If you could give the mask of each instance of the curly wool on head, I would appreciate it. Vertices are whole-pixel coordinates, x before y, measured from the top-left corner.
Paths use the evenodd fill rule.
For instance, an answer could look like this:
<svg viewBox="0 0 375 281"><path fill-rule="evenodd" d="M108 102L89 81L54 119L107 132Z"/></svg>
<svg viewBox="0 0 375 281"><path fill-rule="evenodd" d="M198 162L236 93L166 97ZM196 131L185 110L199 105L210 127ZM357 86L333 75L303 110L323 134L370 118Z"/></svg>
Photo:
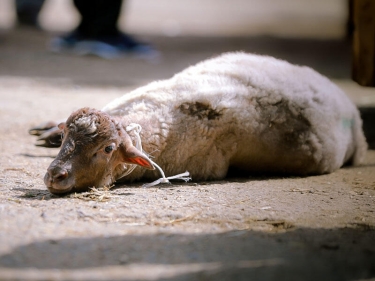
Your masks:
<svg viewBox="0 0 375 281"><path fill-rule="evenodd" d="M67 129L73 133L89 137L97 137L95 136L107 137L111 136L114 132L118 130L118 122L111 117L111 116L96 109L86 107L73 112L66 122Z"/></svg>

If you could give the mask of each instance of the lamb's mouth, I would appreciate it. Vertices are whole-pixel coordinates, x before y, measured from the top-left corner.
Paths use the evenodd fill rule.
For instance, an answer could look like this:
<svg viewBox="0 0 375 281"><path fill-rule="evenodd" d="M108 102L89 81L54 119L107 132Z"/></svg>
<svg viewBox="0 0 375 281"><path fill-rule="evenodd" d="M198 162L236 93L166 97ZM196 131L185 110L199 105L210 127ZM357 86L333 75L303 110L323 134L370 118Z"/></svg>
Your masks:
<svg viewBox="0 0 375 281"><path fill-rule="evenodd" d="M55 188L52 186L47 186L48 189L52 194L57 195L64 195L70 193L74 188L73 186L66 188Z"/></svg>
<svg viewBox="0 0 375 281"><path fill-rule="evenodd" d="M90 189L90 187L78 187L74 185L72 185L68 187L63 187L52 185L47 185L47 188L52 194L62 196L66 195L70 193L77 192L82 192L89 191Z"/></svg>

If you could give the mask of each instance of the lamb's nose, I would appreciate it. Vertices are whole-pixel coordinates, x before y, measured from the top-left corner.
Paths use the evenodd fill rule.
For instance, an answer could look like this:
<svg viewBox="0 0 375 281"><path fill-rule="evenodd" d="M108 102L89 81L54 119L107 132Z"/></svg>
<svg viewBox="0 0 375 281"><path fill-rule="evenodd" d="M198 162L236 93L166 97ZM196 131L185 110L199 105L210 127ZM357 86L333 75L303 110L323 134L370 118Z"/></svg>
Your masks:
<svg viewBox="0 0 375 281"><path fill-rule="evenodd" d="M55 167L51 169L48 169L48 173L53 182L58 182L62 181L68 177L68 173L66 169L58 167Z"/></svg>

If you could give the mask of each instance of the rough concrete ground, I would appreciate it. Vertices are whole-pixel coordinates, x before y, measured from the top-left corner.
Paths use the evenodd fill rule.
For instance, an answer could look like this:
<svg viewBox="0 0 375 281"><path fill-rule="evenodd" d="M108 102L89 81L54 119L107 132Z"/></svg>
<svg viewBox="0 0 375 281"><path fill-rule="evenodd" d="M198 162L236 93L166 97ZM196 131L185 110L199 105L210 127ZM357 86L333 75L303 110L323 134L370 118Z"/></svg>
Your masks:
<svg viewBox="0 0 375 281"><path fill-rule="evenodd" d="M350 81L349 43L342 40L316 40L278 39L269 37L237 38L175 38L153 37L149 38L161 52L160 60L148 61L132 58L107 61L92 57L85 58L51 54L45 51L46 34L20 28L3 37L0 46L0 258L0 280L374 280L375 274L375 151L369 151L364 165L360 167L345 167L329 175L301 178L278 178L266 176L253 176L230 178L219 182L181 183L145 189L138 184L116 186L103 201L82 199L68 196L61 198L50 195L45 189L42 179L46 169L58 150L34 147L34 138L27 134L29 128L44 121L64 119L75 109L84 106L100 107L133 88L152 80L167 78L191 64L224 51L240 50L270 54L296 63L309 65L332 78L360 105L374 105L374 89L362 89Z"/></svg>

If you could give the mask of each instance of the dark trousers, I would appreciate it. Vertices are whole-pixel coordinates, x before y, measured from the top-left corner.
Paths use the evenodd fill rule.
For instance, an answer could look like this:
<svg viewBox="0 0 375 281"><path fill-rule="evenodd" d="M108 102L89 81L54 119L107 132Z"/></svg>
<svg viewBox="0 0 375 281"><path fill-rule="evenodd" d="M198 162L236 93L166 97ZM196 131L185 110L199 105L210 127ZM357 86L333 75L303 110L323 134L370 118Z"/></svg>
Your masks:
<svg viewBox="0 0 375 281"><path fill-rule="evenodd" d="M119 34L119 31L117 27L117 23L121 10L122 0L73 0L74 4L79 12L81 16L81 21L77 29L81 36L91 38L104 37L115 36Z"/></svg>
<svg viewBox="0 0 375 281"><path fill-rule="evenodd" d="M16 12L19 23L29 25L37 25L38 17L39 13L42 8L44 1L45 0L16 0L15 2Z"/></svg>

